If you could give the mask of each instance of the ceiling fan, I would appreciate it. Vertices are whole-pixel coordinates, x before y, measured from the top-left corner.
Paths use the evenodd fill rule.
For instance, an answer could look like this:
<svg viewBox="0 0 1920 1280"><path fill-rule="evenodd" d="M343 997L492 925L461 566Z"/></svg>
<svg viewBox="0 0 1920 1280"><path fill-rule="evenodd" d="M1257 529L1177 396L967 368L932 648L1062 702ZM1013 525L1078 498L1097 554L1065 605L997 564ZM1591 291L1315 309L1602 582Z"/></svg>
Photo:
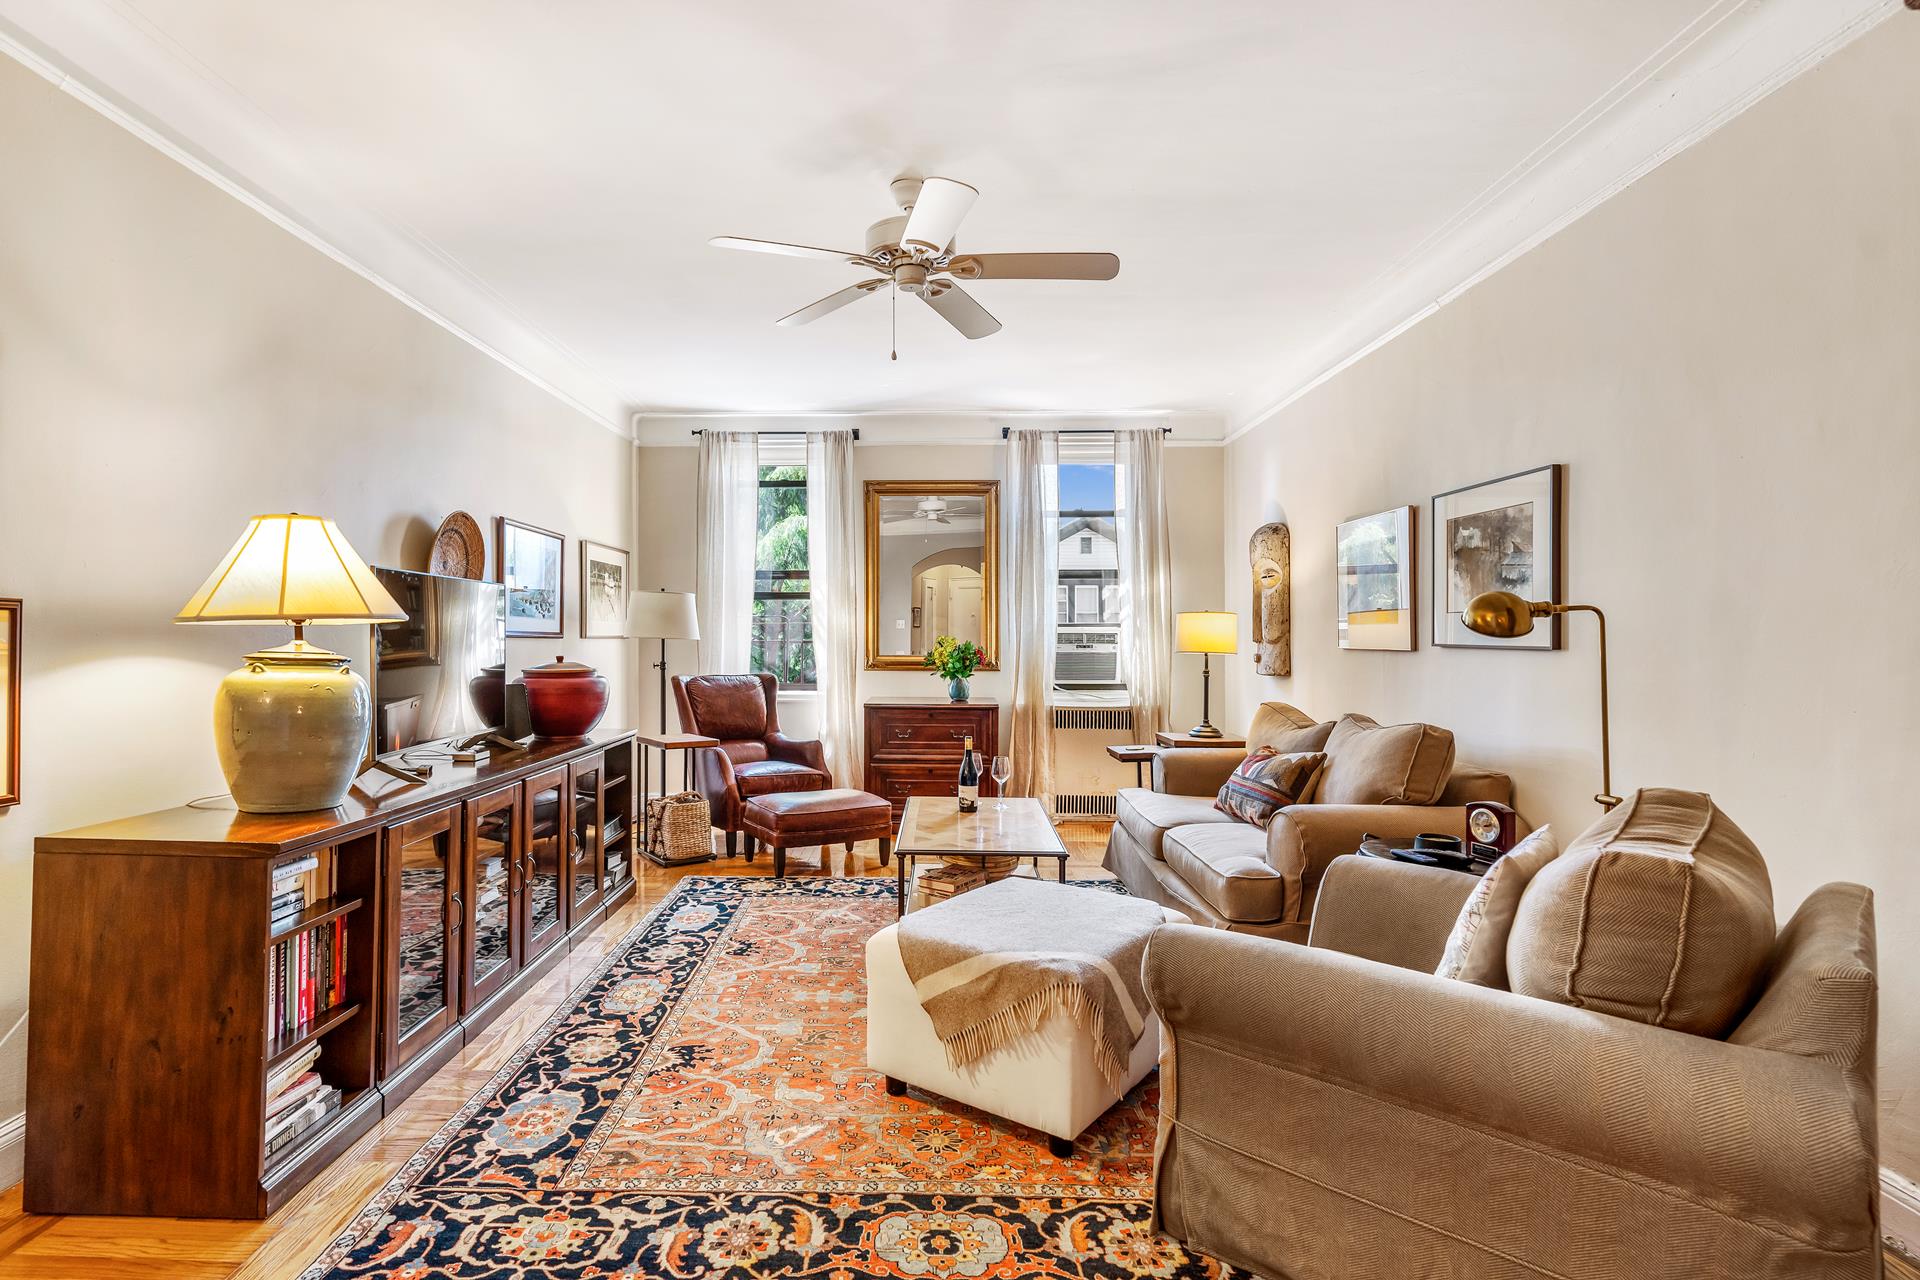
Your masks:
<svg viewBox="0 0 1920 1280"><path fill-rule="evenodd" d="M912 514L914 519L927 521L934 524L945 525L952 524L947 515L947 503L937 496L930 496L921 500Z"/></svg>
<svg viewBox="0 0 1920 1280"><path fill-rule="evenodd" d="M1119 273L1119 259L1111 253L1033 253L959 254L954 243L956 229L980 193L969 184L937 177L894 179L889 190L904 213L875 222L867 231L864 254L731 236L714 237L709 243L717 247L843 262L878 273L781 318L778 325L795 326L809 323L865 296L888 288L916 295L969 340L991 336L1002 324L960 287L959 281L1006 279L1111 280Z"/></svg>

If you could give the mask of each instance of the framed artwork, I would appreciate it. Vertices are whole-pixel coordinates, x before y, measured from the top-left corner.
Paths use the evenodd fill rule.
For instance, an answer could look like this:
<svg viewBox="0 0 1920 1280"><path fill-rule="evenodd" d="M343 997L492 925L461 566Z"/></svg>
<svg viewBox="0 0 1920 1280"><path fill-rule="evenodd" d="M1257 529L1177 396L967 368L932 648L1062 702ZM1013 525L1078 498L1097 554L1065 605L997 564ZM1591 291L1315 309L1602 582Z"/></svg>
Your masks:
<svg viewBox="0 0 1920 1280"><path fill-rule="evenodd" d="M1341 649L1407 651L1416 649L1415 552L1415 507L1404 506L1341 523L1336 530L1336 611L1338 644Z"/></svg>
<svg viewBox="0 0 1920 1280"><path fill-rule="evenodd" d="M22 677L21 673L22 603L19 598L0 598L0 807L20 804L20 712Z"/></svg>
<svg viewBox="0 0 1920 1280"><path fill-rule="evenodd" d="M628 593L629 557L625 550L583 539L580 543L582 597L580 615L580 634L582 638L615 638L624 636Z"/></svg>
<svg viewBox="0 0 1920 1280"><path fill-rule="evenodd" d="M1562 599L1560 518L1562 465L1552 464L1437 495L1432 500L1434 571L1433 642L1439 646L1551 650L1562 648L1562 619L1557 615L1525 636L1506 639L1477 635L1461 621L1467 603L1478 594L1495 590L1508 591L1530 601Z"/></svg>
<svg viewBox="0 0 1920 1280"><path fill-rule="evenodd" d="M498 579L505 586L507 606L506 635L513 637L561 637L564 633L564 584L563 565L564 537L505 517L496 517L496 548Z"/></svg>

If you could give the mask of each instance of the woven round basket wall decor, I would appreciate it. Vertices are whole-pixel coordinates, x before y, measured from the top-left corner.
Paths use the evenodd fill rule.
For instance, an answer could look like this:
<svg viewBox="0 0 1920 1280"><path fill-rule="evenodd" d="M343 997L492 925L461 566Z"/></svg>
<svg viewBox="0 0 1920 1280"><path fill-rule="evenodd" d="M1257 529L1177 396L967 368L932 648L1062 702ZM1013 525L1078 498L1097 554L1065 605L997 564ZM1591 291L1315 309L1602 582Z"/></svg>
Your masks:
<svg viewBox="0 0 1920 1280"><path fill-rule="evenodd" d="M477 580L486 578L486 549L481 527L471 515L463 511L456 511L445 518L436 533L430 559L429 570L432 574Z"/></svg>

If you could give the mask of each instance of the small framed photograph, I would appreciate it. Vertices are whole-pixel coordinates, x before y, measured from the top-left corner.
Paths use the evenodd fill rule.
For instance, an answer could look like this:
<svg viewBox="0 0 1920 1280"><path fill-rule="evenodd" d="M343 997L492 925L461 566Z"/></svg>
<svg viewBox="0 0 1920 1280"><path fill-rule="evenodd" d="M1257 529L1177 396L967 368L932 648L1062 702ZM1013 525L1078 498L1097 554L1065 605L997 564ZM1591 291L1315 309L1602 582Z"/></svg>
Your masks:
<svg viewBox="0 0 1920 1280"><path fill-rule="evenodd" d="M1416 649L1415 603L1415 507L1404 506L1338 524L1336 534L1337 639L1341 649L1409 651Z"/></svg>
<svg viewBox="0 0 1920 1280"><path fill-rule="evenodd" d="M505 586L507 606L506 635L516 637L561 637L564 633L564 582L563 563L564 541L563 536L503 516L496 518L496 559L498 579Z"/></svg>
<svg viewBox="0 0 1920 1280"><path fill-rule="evenodd" d="M1508 591L1529 601L1559 601L1562 597L1560 518L1562 466L1552 464L1434 496L1431 525L1434 556L1433 642L1439 646L1555 650L1562 646L1562 618L1557 615L1525 636L1504 639L1480 635L1467 628L1462 617L1469 601L1486 591Z"/></svg>
<svg viewBox="0 0 1920 1280"><path fill-rule="evenodd" d="M624 635L628 591L629 557L625 550L583 539L580 543L581 560L580 579L581 585L580 634L582 638L617 638Z"/></svg>
<svg viewBox="0 0 1920 1280"><path fill-rule="evenodd" d="M22 601L18 598L0 598L0 807L20 804L21 697L22 681L21 647L22 631Z"/></svg>

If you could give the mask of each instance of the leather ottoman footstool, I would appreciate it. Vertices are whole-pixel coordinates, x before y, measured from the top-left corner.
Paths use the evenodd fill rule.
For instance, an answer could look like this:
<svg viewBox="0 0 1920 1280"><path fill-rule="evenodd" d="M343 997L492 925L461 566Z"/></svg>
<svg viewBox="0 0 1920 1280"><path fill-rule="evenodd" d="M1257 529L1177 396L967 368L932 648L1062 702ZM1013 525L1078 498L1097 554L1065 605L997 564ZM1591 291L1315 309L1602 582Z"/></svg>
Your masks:
<svg viewBox="0 0 1920 1280"><path fill-rule="evenodd" d="M891 852L892 807L889 801L863 791L848 789L823 790L766 794L750 798L743 804L742 827L753 839L772 849L775 877L784 875L787 848L840 843L851 853L856 841L877 839L881 866L886 866Z"/></svg>

